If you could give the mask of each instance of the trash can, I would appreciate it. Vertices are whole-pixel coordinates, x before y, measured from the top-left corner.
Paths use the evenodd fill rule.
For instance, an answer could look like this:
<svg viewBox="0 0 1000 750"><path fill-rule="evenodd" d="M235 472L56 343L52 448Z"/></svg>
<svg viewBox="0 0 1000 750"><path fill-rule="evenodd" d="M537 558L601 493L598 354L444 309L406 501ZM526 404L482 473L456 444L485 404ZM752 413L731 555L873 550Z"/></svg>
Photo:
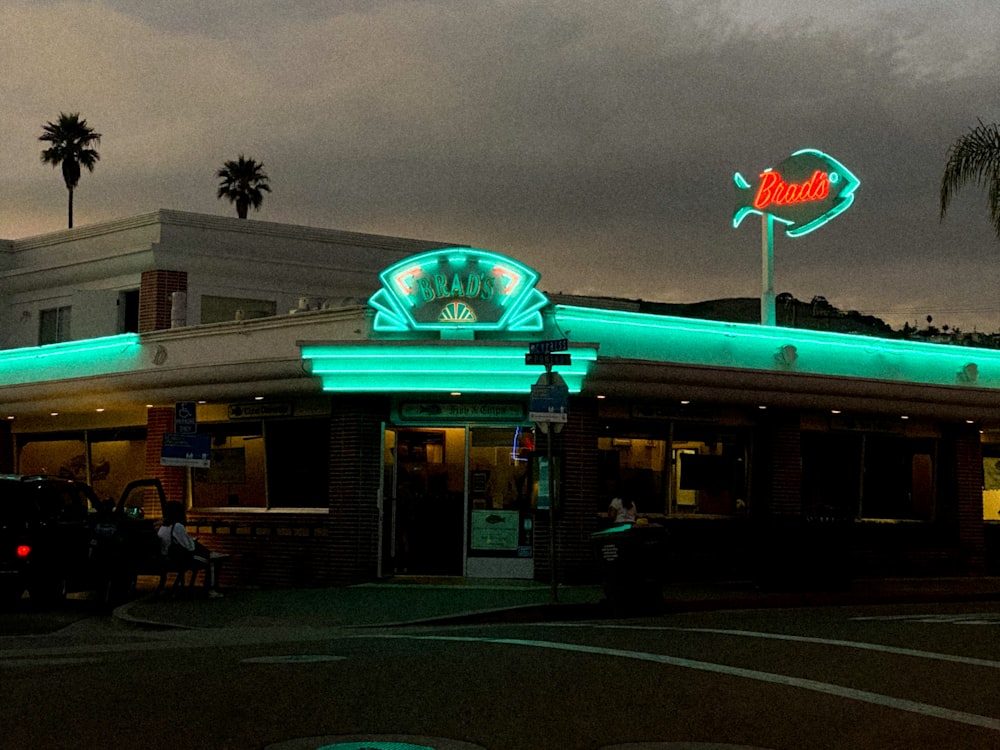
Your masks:
<svg viewBox="0 0 1000 750"><path fill-rule="evenodd" d="M606 602L616 613L654 613L660 611L663 605L663 587L667 530L661 524L617 524L592 534L591 539L593 550L600 573Z"/></svg>

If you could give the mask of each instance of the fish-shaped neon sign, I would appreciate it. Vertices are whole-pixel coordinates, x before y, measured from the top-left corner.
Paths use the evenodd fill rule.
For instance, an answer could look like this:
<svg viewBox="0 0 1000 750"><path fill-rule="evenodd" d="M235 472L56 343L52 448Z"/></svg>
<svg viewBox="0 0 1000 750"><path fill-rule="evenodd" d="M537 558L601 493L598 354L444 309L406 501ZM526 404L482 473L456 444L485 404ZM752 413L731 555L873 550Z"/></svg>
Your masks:
<svg viewBox="0 0 1000 750"><path fill-rule="evenodd" d="M786 234L791 237L802 236L823 225L847 209L854 202L854 194L860 183L857 177L837 160L822 152L812 149L804 149L794 153L775 167L762 171L758 185L754 188L738 171L734 176L737 192L737 202L733 219L735 229L748 214L769 215L786 226Z"/></svg>

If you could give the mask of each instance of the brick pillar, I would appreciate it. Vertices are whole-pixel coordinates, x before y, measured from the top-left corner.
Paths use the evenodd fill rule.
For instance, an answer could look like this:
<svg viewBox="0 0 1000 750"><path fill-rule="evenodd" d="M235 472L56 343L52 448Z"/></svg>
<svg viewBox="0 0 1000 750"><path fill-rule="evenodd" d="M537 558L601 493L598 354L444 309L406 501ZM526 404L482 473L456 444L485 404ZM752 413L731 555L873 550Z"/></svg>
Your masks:
<svg viewBox="0 0 1000 750"><path fill-rule="evenodd" d="M557 490L560 502L557 518L557 554L558 580L562 583L577 583L594 580L596 573L590 546L590 534L597 529L598 446L597 441L598 425L596 401L592 399L574 398L569 403L569 421L553 443L553 459L561 462L561 485ZM540 510L536 515L534 543L535 579L544 582L550 581L549 550L549 513ZM535 451L544 456L546 436L538 434Z"/></svg>
<svg viewBox="0 0 1000 750"><path fill-rule="evenodd" d="M139 332L144 333L157 330L165 330L171 327L172 292L187 292L187 273L182 271L153 270L142 272L140 286L139 319Z"/></svg>
<svg viewBox="0 0 1000 750"><path fill-rule="evenodd" d="M174 430L174 410L170 407L155 407L147 409L147 429L145 467L145 477L159 479L163 487L167 500L185 502L185 471L184 467L162 466L160 460L163 438L163 434ZM144 511L147 517L161 517L161 510L158 506L158 496L149 491L144 499Z"/></svg>
<svg viewBox="0 0 1000 750"><path fill-rule="evenodd" d="M783 412L770 415L771 420L767 428L760 432L761 437L766 443L763 451L767 458L767 485L763 488L766 496L756 498L757 501L764 500L766 504L766 511L773 515L786 516L796 516L802 514L802 478L801 431L798 412Z"/></svg>
<svg viewBox="0 0 1000 750"><path fill-rule="evenodd" d="M330 583L347 584L372 580L378 575L378 541L381 533L378 506L378 495L383 468L383 458L381 450L382 422L388 415L388 403L383 399L352 396L334 398L331 421L329 492L330 499L328 560L325 566Z"/></svg>
<svg viewBox="0 0 1000 750"><path fill-rule="evenodd" d="M986 566L986 552L983 513L983 470L981 438L977 428L971 426L957 429L953 436L955 455L955 490L957 503L956 514L958 543L961 557L959 564L963 572L970 574L984 574Z"/></svg>

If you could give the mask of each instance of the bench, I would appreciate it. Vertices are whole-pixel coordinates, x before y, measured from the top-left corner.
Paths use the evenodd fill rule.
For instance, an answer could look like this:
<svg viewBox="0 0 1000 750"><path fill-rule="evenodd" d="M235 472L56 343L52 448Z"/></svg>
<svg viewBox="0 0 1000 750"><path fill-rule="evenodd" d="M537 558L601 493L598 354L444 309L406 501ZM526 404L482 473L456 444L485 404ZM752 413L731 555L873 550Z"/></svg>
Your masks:
<svg viewBox="0 0 1000 750"><path fill-rule="evenodd" d="M159 582L153 596L158 595L165 590L169 575L174 573L174 582L171 588L175 591L185 589L194 590L199 571L203 571L207 588L209 569L214 565L217 585L219 571L222 563L229 559L229 555L212 552L208 563L193 559L185 561L173 559L161 554L156 554L156 560L149 565L146 574L159 576ZM191 574L190 581L186 580L189 572Z"/></svg>
<svg viewBox="0 0 1000 750"><path fill-rule="evenodd" d="M217 576L222 563L230 558L229 554L210 553L210 562L206 563L193 559L184 560L172 558L161 553L159 539L155 533L146 533L141 539L136 541L139 548L133 559L135 563L134 574L159 578L154 594L158 595L166 589L170 574L174 575L172 590L193 589L199 572L203 571L207 577L210 565L215 567ZM187 574L191 573L190 582Z"/></svg>

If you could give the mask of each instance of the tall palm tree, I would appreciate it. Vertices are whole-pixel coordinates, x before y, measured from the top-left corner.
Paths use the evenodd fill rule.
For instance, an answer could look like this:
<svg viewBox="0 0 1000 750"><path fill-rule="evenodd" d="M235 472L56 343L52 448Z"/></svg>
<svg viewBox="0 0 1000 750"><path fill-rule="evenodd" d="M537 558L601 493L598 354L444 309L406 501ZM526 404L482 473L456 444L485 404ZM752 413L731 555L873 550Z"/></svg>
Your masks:
<svg viewBox="0 0 1000 750"><path fill-rule="evenodd" d="M73 228L73 196L81 175L81 166L93 173L96 163L100 158L99 154L92 146L100 144L101 134L95 132L78 113L69 114L61 113L55 122L48 122L43 127L43 134L38 138L52 145L41 152L41 159L43 163L61 167L68 194L68 227Z"/></svg>
<svg viewBox="0 0 1000 750"><path fill-rule="evenodd" d="M1000 238L1000 126L996 123L986 125L979 119L979 124L954 142L948 152L948 160L942 180L940 191L940 216L942 220L955 191L969 181L973 181L982 187L987 187L991 222Z"/></svg>
<svg viewBox="0 0 1000 750"><path fill-rule="evenodd" d="M242 153L237 160L225 161L223 167L217 171L217 177L221 180L217 192L217 198L225 198L236 205L237 214L240 219L246 219L249 207L259 210L263 200L263 192L271 192L267 174L263 172L263 164L251 159L246 159Z"/></svg>

